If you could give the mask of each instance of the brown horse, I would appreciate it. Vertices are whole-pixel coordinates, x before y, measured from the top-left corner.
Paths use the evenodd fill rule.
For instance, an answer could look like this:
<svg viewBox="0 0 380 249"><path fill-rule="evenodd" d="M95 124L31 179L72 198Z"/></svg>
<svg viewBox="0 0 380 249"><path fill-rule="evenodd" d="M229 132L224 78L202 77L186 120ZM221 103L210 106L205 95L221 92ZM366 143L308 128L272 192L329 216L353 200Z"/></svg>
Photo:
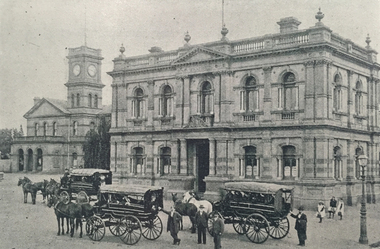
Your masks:
<svg viewBox="0 0 380 249"><path fill-rule="evenodd" d="M74 222L75 220L75 227L77 231L79 225L80 227L80 233L79 237L82 238L82 217L86 218L91 216L94 214L94 210L92 206L88 203L80 204L72 203L64 204L55 194L49 200L47 205L50 207L54 205L55 212L57 220L58 226L58 231L57 235L60 235L61 230L60 229L60 222L62 227L62 234L64 234L64 218L68 219L67 220L67 229L70 225L70 236L73 237L74 231ZM68 233L68 229L67 231L66 233Z"/></svg>
<svg viewBox="0 0 380 249"><path fill-rule="evenodd" d="M55 180L51 178L49 182L47 183L46 188L46 195L48 200L48 202L50 198L54 195L58 195L59 190L60 188L60 184Z"/></svg>
<svg viewBox="0 0 380 249"><path fill-rule="evenodd" d="M27 199L28 193L30 193L32 197L32 203L35 204L36 204L36 195L38 190L37 186L36 186L26 177L23 178L25 179L20 178L18 182L18 186L22 186L24 197L24 203L27 203Z"/></svg>
<svg viewBox="0 0 380 249"><path fill-rule="evenodd" d="M177 193L173 194L172 192L172 199L174 203L174 206L175 210L183 216L189 216L189 218L192 224L191 231L191 233L195 233L196 232L195 215L198 209L197 208L194 204L190 203L185 203L180 200L177 196ZM181 230L183 230L183 223L181 220Z"/></svg>
<svg viewBox="0 0 380 249"><path fill-rule="evenodd" d="M41 192L43 196L43 201L45 201L47 195L46 192L46 188L49 182L46 180L41 181L43 182L38 182L34 183L36 187L37 187L40 192L41 190Z"/></svg>

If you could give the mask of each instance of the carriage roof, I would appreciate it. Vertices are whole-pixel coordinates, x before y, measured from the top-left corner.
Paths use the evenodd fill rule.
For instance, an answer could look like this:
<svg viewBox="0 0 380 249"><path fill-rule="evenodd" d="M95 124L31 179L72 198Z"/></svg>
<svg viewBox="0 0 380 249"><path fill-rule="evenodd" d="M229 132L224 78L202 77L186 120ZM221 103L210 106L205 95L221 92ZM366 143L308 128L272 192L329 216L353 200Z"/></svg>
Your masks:
<svg viewBox="0 0 380 249"><path fill-rule="evenodd" d="M100 187L100 192L103 193L107 193L124 194L143 195L145 195L146 192L151 191L156 191L161 190L164 188L162 187L157 186L137 185L104 185Z"/></svg>
<svg viewBox="0 0 380 249"><path fill-rule="evenodd" d="M112 172L111 171L103 169L99 169L88 168L84 169L74 169L70 174L70 175L81 176L91 176L95 174L96 173L104 174L108 174Z"/></svg>
<svg viewBox="0 0 380 249"><path fill-rule="evenodd" d="M282 185L270 183L252 182L226 182L225 185L224 189L232 191L236 191L251 192L267 194L273 194L280 190L284 192L288 192L292 191L293 187Z"/></svg>

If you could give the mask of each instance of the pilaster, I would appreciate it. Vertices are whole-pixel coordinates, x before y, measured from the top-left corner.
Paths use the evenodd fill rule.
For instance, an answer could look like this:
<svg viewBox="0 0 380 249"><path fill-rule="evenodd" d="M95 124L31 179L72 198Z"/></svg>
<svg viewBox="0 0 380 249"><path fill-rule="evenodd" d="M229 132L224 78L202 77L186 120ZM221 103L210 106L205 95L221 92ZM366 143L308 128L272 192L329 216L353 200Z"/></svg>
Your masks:
<svg viewBox="0 0 380 249"><path fill-rule="evenodd" d="M180 169L179 173L182 175L186 175L188 174L187 169L187 143L186 139L180 139Z"/></svg>

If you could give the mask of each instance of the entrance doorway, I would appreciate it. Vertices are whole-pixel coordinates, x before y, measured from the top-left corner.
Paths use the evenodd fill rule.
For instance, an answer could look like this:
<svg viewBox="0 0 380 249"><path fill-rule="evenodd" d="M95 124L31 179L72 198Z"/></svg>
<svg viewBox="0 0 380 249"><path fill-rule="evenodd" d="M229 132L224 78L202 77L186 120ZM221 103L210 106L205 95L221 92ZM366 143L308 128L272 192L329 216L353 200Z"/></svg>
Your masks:
<svg viewBox="0 0 380 249"><path fill-rule="evenodd" d="M32 149L28 149L28 154L27 167L27 171L33 171L33 153Z"/></svg>
<svg viewBox="0 0 380 249"><path fill-rule="evenodd" d="M187 140L188 150L188 163L190 172L193 172L196 178L194 184L194 189L199 192L206 192L206 184L204 181L205 177L209 175L209 139L198 139L196 140Z"/></svg>
<svg viewBox="0 0 380 249"><path fill-rule="evenodd" d="M19 153L17 154L19 154L18 158L19 166L19 171L23 171L24 169L24 151L21 149L19 149Z"/></svg>

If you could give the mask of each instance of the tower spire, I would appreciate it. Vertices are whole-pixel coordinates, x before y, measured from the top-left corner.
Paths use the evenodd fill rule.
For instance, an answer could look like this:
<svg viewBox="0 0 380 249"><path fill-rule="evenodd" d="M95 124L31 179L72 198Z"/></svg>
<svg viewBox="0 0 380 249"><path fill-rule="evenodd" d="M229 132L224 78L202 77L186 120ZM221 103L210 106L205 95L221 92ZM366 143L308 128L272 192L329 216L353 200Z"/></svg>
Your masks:
<svg viewBox="0 0 380 249"><path fill-rule="evenodd" d="M86 7L86 2L83 3L85 3L84 10L85 8L85 13L84 18L85 18L84 37L84 45L87 46L87 27L86 20L87 20L86 16L87 12Z"/></svg>

